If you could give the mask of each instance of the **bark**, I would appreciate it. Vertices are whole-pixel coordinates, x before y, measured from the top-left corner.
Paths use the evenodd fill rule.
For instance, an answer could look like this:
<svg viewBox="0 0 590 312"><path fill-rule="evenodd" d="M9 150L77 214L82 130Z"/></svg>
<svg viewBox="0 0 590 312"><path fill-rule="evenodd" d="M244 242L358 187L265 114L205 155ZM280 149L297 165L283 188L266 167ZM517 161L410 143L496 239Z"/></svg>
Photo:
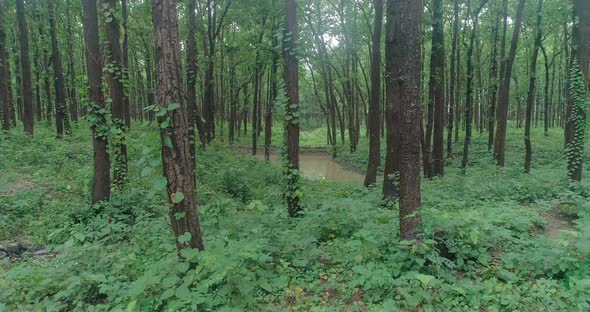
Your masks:
<svg viewBox="0 0 590 312"><path fill-rule="evenodd" d="M273 118L272 113L275 101L277 97L278 93L278 72L279 56L280 56L278 51L273 50L270 78L270 100L267 106L265 117L265 160L270 160L271 149L272 139L272 132ZM272 23L273 27L272 36L272 46L276 47L279 45L278 40L278 36L277 32L280 26L279 27L278 21L273 14ZM275 6L275 0L273 0L273 9ZM315 87L315 79L314 82L314 90L316 90Z"/></svg>
<svg viewBox="0 0 590 312"><path fill-rule="evenodd" d="M456 67L457 69L457 56L459 36L459 5L458 0L454 0L454 10L453 8L454 15L453 24L452 47L450 66L450 83L448 111L447 134L447 158L453 158L452 146L453 144L453 131L455 110L458 110L457 99L457 94L456 90L458 77Z"/></svg>
<svg viewBox="0 0 590 312"><path fill-rule="evenodd" d="M93 107L91 111L96 112L101 109L105 110L106 106L102 89L102 65L101 61L98 19L96 0L82 0L86 56L86 63L88 80L89 84L88 93L90 104ZM109 199L110 195L110 164L109 155L107 147L107 137L102 133L98 133L97 130L103 128L106 124L106 119L103 115L99 115L97 121L91 124L93 143L94 172L92 190L92 202L95 203Z"/></svg>
<svg viewBox="0 0 590 312"><path fill-rule="evenodd" d="M130 94L129 67L129 55L128 32L129 32L128 25L128 15L127 0L121 0L122 28L123 33L122 48L122 64L121 68L122 74L122 78L126 83L123 84L123 108L125 124L125 128L129 129L131 125L130 98Z"/></svg>
<svg viewBox="0 0 590 312"><path fill-rule="evenodd" d="M50 32L52 52L52 59L54 80L55 98L55 109L56 123L57 137L59 138L63 137L64 125L66 129L66 133L68 132L67 127L68 122L65 108L66 104L65 94L65 87L63 75L63 70L57 38L55 20L55 5L54 0L48 0L48 5L50 28Z"/></svg>
<svg viewBox="0 0 590 312"><path fill-rule="evenodd" d="M473 109L473 80L474 76L473 59L473 55L475 43L475 38L477 33L477 29L479 21L479 15L483 7L487 2L487 0L482 0L479 7L475 11L473 14L473 24L471 32L469 47L467 53L467 80L466 93L465 116L465 134L463 154L461 166L462 174L465 174L468 163L469 146L471 146ZM468 10L469 12L470 0L468 0Z"/></svg>
<svg viewBox="0 0 590 312"><path fill-rule="evenodd" d="M532 111L536 95L536 85L537 63L538 55L542 40L542 12L543 0L538 0L537 8L536 31L535 41L531 63L531 67L526 111L524 140L525 144L525 160L524 167L525 173L530 173L531 167L532 152L531 133L531 125Z"/></svg>
<svg viewBox="0 0 590 312"><path fill-rule="evenodd" d="M71 121L76 122L78 121L78 107L77 92L76 79L75 66L74 45L74 37L72 28L73 24L71 13L71 1L68 1L67 15L66 16L67 20L67 24L68 42L67 46L68 60L68 81L69 85L68 88L70 107L70 117Z"/></svg>
<svg viewBox="0 0 590 312"><path fill-rule="evenodd" d="M105 3L104 10L107 45L108 57L107 72L111 102L111 109L113 125L116 129L118 137L111 141L111 147L114 155L113 176L113 182L117 187L121 187L127 183L127 158L125 116L124 86L122 81L125 79L122 52L120 42L120 27L116 15L116 0L103 0Z"/></svg>
<svg viewBox="0 0 590 312"><path fill-rule="evenodd" d="M380 129L381 125L380 118L381 94L381 36L383 17L383 0L374 0L375 16L372 45L371 62L371 97L369 107L369 118L368 122L369 138L369 158L368 165L364 182L365 187L376 183L377 171L380 164Z"/></svg>
<svg viewBox="0 0 590 312"><path fill-rule="evenodd" d="M257 140L259 136L259 124L261 117L262 117L260 113L262 104L261 101L261 82L263 74L262 67L262 62L260 58L260 49L257 49L255 60L254 87L253 109L252 112L252 155L256 156L257 150ZM262 16L261 29L259 34L257 44L259 48L261 46L264 35L265 26L266 22L266 16Z"/></svg>
<svg viewBox="0 0 590 312"><path fill-rule="evenodd" d="M586 119L586 113L583 107L574 104L574 100L571 92L568 92L566 115L566 148L571 153L568 159L568 178L574 181L581 181L583 173L584 146L584 142ZM571 68L577 63L582 72L585 95L588 95L590 83L590 2L583 0L574 0L574 24L572 36L572 46L571 59L569 64L571 73Z"/></svg>
<svg viewBox="0 0 590 312"><path fill-rule="evenodd" d="M420 27L423 11L423 5L421 0L394 0L394 46L396 47L394 57L395 62L399 68L399 74L394 77L399 92L401 129L400 170L400 205L399 209L400 235L400 240L412 240L417 238L419 229L421 225L420 207L421 203L420 188L420 122L421 118L420 83L420 75L422 66L420 57L421 31Z"/></svg>
<svg viewBox="0 0 590 312"><path fill-rule="evenodd" d="M488 123L488 151L491 151L494 143L494 137L496 106L498 87L498 62L497 58L498 52L499 30L500 17L503 16L504 20L502 38L502 45L500 61L502 63L505 53L505 46L507 22L507 0L503 0L503 9L498 11L492 32L493 40L492 56L490 73L489 77L490 81Z"/></svg>
<svg viewBox="0 0 590 312"><path fill-rule="evenodd" d="M497 165L504 168L505 160L505 148L508 113L510 94L510 83L512 75L512 68L515 58L522 21L522 17L526 0L520 0L518 5L517 12L514 24L514 29L508 56L503 63L503 74L501 81L499 92L496 118L497 122L497 126L495 138L494 151L495 158L497 159Z"/></svg>
<svg viewBox="0 0 590 312"><path fill-rule="evenodd" d="M283 53L284 65L284 78L286 86L286 94L288 99L286 109L291 118L286 125L287 161L289 170L285 170L286 174L289 176L286 195L289 214L292 218L300 214L301 208L299 200L298 172L299 168L299 137L300 133L299 122L299 113L300 115L299 100L298 63L297 52L298 29L297 14L297 0L285 0L286 17Z"/></svg>
<svg viewBox="0 0 590 312"><path fill-rule="evenodd" d="M2 121L2 130L7 133L10 129L10 114L9 105L8 78L8 70L9 64L7 56L6 45L6 34L4 26L5 24L5 2L0 0L0 106Z"/></svg>
<svg viewBox="0 0 590 312"><path fill-rule="evenodd" d="M32 81L30 60L29 53L28 30L25 12L24 0L16 0L16 10L18 25L20 52L20 59L22 78L22 97L23 103L22 118L24 130L28 135L33 136L34 130L34 119L33 98Z"/></svg>
<svg viewBox="0 0 590 312"><path fill-rule="evenodd" d="M433 84L432 90L433 92L430 99L434 109L434 125L432 156L433 165L431 174L434 176L444 176L444 134L446 107L445 90L445 72L444 25L443 11L442 4L443 0L434 0L433 7L434 20L433 27L432 52L431 63L431 72L430 83Z"/></svg>
<svg viewBox="0 0 590 312"><path fill-rule="evenodd" d="M179 256L182 249L187 248L197 248L201 250L204 248L199 221L197 195L195 190L194 165L190 152L191 146L189 141L187 109L184 100L179 36L178 29L177 0L154 0L152 4L153 23L156 43L157 79L157 101L159 109L166 110L165 116L158 117L159 124L169 119L169 126L160 128L162 154L163 172L168 181L167 186L168 197L172 206L169 212L172 228L176 237L176 244ZM180 106L176 109L168 110L169 105L176 102ZM188 239L180 239L188 235ZM178 198L183 194L185 198Z"/></svg>
<svg viewBox="0 0 590 312"><path fill-rule="evenodd" d="M186 96L187 100L187 115L188 121L189 141L192 146L190 150L191 155L191 159L196 160L195 150L196 134L195 129L197 117L197 99L196 88L198 68L197 61L196 34L196 0L189 0L188 5L188 24L187 57L187 92ZM202 148L206 143L206 139L205 132L199 129L199 138Z"/></svg>

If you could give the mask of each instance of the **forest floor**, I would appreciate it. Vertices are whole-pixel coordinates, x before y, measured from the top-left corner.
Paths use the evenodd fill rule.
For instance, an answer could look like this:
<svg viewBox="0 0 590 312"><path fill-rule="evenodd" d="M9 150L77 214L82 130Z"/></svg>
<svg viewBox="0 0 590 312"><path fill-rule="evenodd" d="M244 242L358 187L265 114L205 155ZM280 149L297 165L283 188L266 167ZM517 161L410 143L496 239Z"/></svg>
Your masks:
<svg viewBox="0 0 590 312"><path fill-rule="evenodd" d="M282 169L217 143L197 153L198 194L206 251L182 251L187 260L198 262L197 270L189 270L188 262L178 262L169 223L160 163L157 128L146 125L134 125L129 136L129 187L114 191L111 202L103 208L89 204L92 157L90 134L83 123L76 128L72 137L56 140L51 129L39 127L31 140L18 132L0 136L0 311L42 310L51 311L154 311L158 310L277 311L587 311L590 306L590 178L579 184L567 183L562 155L562 132L554 128L546 138L539 129L533 135L534 148L532 174L522 174L523 147L521 130L508 132L507 168L497 169L485 147L486 135L475 134L470 164L465 177L460 174L458 159L447 160L446 177L423 181L422 196L425 240L416 246L399 243L397 207L381 201L380 186L368 190L357 183L342 183L319 180L304 180L304 216L295 220L289 219L281 195ZM367 165L367 146L362 139L356 153L347 152L347 145L338 146L337 160L361 172ZM304 131L302 146L321 147L325 139L325 130ZM11 251L2 256L1 246ZM461 141L453 146L459 151Z"/></svg>

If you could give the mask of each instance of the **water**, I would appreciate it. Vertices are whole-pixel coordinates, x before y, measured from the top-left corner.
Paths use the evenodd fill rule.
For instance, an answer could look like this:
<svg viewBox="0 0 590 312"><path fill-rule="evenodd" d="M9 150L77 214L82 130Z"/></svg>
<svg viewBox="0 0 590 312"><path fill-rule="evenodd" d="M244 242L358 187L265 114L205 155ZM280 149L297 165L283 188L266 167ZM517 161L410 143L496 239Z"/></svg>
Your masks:
<svg viewBox="0 0 590 312"><path fill-rule="evenodd" d="M340 182L363 183L364 179L363 175L355 171L351 170L334 160L330 154L325 152L301 152L299 156L300 160L300 171L305 178L319 180L323 180L335 182ZM277 163L279 157L275 151L273 151L270 158L272 162ZM256 157L261 160L264 160L264 149L259 149Z"/></svg>

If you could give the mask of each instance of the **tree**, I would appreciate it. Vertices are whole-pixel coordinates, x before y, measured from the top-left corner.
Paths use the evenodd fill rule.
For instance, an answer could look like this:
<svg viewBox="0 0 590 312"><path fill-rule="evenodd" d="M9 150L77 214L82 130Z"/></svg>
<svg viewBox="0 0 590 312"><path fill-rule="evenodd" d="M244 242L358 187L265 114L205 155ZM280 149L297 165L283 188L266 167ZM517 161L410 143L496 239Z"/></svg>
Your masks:
<svg viewBox="0 0 590 312"><path fill-rule="evenodd" d="M4 1L0 1L0 109L2 121L2 130L6 132L10 131L10 119L9 104L10 106L8 91L8 69L9 65L7 56L6 45L5 18L5 5Z"/></svg>
<svg viewBox="0 0 590 312"><path fill-rule="evenodd" d="M474 12L472 17L472 23L473 25L471 31L470 41L467 53L467 84L466 93L465 116L465 134L463 156L461 166L462 172L464 175L468 164L468 157L469 147L471 143L472 132L473 104L473 83L474 75L473 56L475 41L479 19L479 15L483 7L487 2L489 0L481 0L479 7ZM470 13L471 0L468 0L468 16Z"/></svg>
<svg viewBox="0 0 590 312"><path fill-rule="evenodd" d="M76 80L75 63L76 59L74 55L74 43L75 41L73 31L73 27L74 27L71 14L72 8L71 0L68 0L67 3L68 6L66 14L67 24L67 32L68 38L67 51L68 59L67 63L68 69L68 95L70 107L70 115L71 121L75 122L78 121L78 112L77 89Z"/></svg>
<svg viewBox="0 0 590 312"><path fill-rule="evenodd" d="M286 152L287 168L284 170L287 176L287 186L286 196L289 214L292 218L296 216L301 212L300 200L301 194L299 183L299 138L300 132L299 121L300 113L299 92L298 69L297 47L298 33L297 8L297 0L285 0L285 11L286 17L284 38L283 40L284 78L287 98L285 110L287 117L287 121L285 126L286 142Z"/></svg>
<svg viewBox="0 0 590 312"><path fill-rule="evenodd" d="M567 102L566 119L565 139L566 147L566 157L568 164L568 176L571 180L578 181L582 181L583 165L584 143L584 138L586 130L586 100L588 96L590 81L590 2L582 0L574 0L574 25L572 37L572 44L571 59L569 65L569 89Z"/></svg>
<svg viewBox="0 0 590 312"><path fill-rule="evenodd" d="M196 93L197 71L198 71L196 41L196 0L189 0L188 5L188 24L187 55L187 113L188 123L189 139L192 147L189 151L194 162L196 160L195 149L195 142L196 138L195 134L196 112L196 101L197 97ZM205 141L201 141L201 145L205 144Z"/></svg>
<svg viewBox="0 0 590 312"><path fill-rule="evenodd" d="M399 186L400 152L401 148L400 135L401 130L400 119L400 102L398 96L400 93L400 86L397 81L400 68L396 58L395 48L396 50L395 25L396 13L394 9L397 4L394 0L387 0L387 10L385 45L386 65L385 83L386 87L386 109L385 113L387 132L386 142L387 148L384 175L383 194L385 199L391 198L399 194Z"/></svg>
<svg viewBox="0 0 590 312"><path fill-rule="evenodd" d="M422 61L420 57L421 53L421 26L423 10L422 0L394 0L393 12L396 14L393 18L395 24L393 37L395 49L394 58L400 72L394 77L399 89L401 132L400 140L401 144L400 155L400 206L399 210L400 230L400 239L405 240L416 239L421 225L420 207L421 203L420 186L420 145L421 129L420 125L421 111L420 90Z"/></svg>
<svg viewBox="0 0 590 312"><path fill-rule="evenodd" d="M432 171L433 176L444 176L444 134L446 107L445 91L445 72L444 25L443 11L442 4L443 0L434 0L433 5L433 30L430 81L432 85L430 98L430 102L434 109L434 129L432 155L432 160L433 164ZM426 144L431 144L429 139Z"/></svg>
<svg viewBox="0 0 590 312"><path fill-rule="evenodd" d="M116 0L104 0L104 16L105 22L108 52L108 64L106 64L108 76L111 103L112 123L114 128L115 136L111 141L111 148L114 154L113 173L113 182L117 187L121 187L126 184L127 178L127 156L126 137L125 114L124 87L125 71L120 43L120 27L116 15Z"/></svg>
<svg viewBox="0 0 590 312"><path fill-rule="evenodd" d="M537 61L542 39L542 14L543 0L538 0L537 8L536 31L535 40L531 62L530 71L529 89L528 91L526 111L525 122L525 128L524 139L526 152L525 153L525 161L524 165L525 173L530 173L531 167L532 150L531 137L531 122L534 103L535 105L536 89Z"/></svg>
<svg viewBox="0 0 590 312"><path fill-rule="evenodd" d="M369 132L369 160L364 183L365 187L375 184L377 175L377 170L381 160L380 151L380 131L381 125L380 118L381 96L381 36L383 17L383 0L374 0L375 17L372 43L371 66L371 97L369 107L368 123L367 125Z"/></svg>
<svg viewBox="0 0 590 312"><path fill-rule="evenodd" d="M172 207L169 211L169 216L176 239L176 244L179 255L181 250L188 247L193 248L204 249L199 220L197 196L195 189L194 164L189 151L192 147L189 141L189 136L187 110L184 100L180 51L180 44L178 28L177 5L177 0L154 0L152 4L153 24L156 42L157 82L158 123L160 124L160 133L162 148L163 171L167 181L167 188L168 198Z"/></svg>
<svg viewBox="0 0 590 312"><path fill-rule="evenodd" d="M25 13L24 0L16 0L16 6L19 34L20 54L20 61L22 73L22 96L23 101L22 118L25 132L32 137L34 130L34 121L33 98L31 67L29 53L29 41L28 28Z"/></svg>
<svg viewBox="0 0 590 312"><path fill-rule="evenodd" d="M503 167L505 162L505 152L506 134L510 93L510 85L512 74L512 69L518 44L518 40L522 21L522 17L526 0L519 0L516 17L514 23L514 28L509 53L507 57L503 62L501 70L502 74L499 92L496 119L497 124L496 131L494 149L494 155L497 160L497 164L499 167Z"/></svg>
<svg viewBox="0 0 590 312"><path fill-rule="evenodd" d="M82 0L84 30L86 54L86 62L88 81L89 114L88 119L91 127L93 139L94 172L92 190L92 202L95 203L109 199L110 195L110 161L107 147L108 143L107 136L107 116L106 105L102 89L102 64L100 54L100 44L99 35L98 16L96 0Z"/></svg>
<svg viewBox="0 0 590 312"><path fill-rule="evenodd" d="M53 66L55 97L55 107L56 123L57 137L59 138L63 137L64 129L65 128L66 135L72 132L69 126L69 120L67 115L65 105L66 107L66 96L64 78L60 52L57 38L57 34L55 18L55 5L54 0L48 0L47 3L49 15L50 33L52 52L51 58Z"/></svg>
<svg viewBox="0 0 590 312"><path fill-rule="evenodd" d="M450 83L449 98L448 111L447 134L447 158L452 158L453 156L452 150L453 138L453 131L455 110L458 110L457 97L457 82L458 74L456 68L459 43L459 0L454 0L453 12L454 12L453 26L452 45L452 50L450 60Z"/></svg>

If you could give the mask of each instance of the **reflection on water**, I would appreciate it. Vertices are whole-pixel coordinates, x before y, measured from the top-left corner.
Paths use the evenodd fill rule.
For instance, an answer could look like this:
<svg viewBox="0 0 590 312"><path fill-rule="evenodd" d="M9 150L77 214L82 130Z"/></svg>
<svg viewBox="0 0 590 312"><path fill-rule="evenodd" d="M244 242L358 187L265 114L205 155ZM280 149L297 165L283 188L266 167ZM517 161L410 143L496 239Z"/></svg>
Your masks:
<svg viewBox="0 0 590 312"><path fill-rule="evenodd" d="M300 154L300 171L302 172L303 176L309 179L324 179L328 181L341 182L357 182L362 183L364 180L364 176L354 171L348 169L339 163L332 159L331 155L327 153L317 152L304 152ZM276 153L272 153L271 156L271 161L276 162L278 161L278 157ZM259 151L257 158L264 160L264 151Z"/></svg>

